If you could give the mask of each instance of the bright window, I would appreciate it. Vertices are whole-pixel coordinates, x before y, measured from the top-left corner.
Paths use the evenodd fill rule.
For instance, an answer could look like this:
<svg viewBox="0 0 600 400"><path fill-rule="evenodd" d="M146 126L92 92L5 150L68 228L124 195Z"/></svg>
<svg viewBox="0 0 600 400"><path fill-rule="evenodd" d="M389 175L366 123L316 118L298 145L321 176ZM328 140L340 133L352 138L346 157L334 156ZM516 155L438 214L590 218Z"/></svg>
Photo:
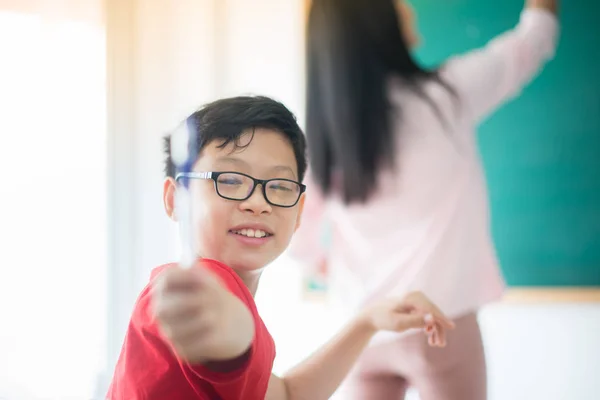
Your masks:
<svg viewBox="0 0 600 400"><path fill-rule="evenodd" d="M91 399L97 375L104 367L106 342L106 138L105 39L100 0L88 0L77 16L61 15L60 2L49 1L25 11L3 9L5 2L0 8L0 188L0 399L28 399Z"/></svg>

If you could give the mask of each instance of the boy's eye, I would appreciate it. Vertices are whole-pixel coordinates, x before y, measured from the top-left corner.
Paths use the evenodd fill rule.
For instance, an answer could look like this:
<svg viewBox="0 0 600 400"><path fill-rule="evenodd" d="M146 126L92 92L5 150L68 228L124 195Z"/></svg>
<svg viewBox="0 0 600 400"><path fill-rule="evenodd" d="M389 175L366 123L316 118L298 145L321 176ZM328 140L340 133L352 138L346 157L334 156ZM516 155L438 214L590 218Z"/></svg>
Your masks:
<svg viewBox="0 0 600 400"><path fill-rule="evenodd" d="M241 178L239 177L228 175L223 175L218 178L218 182L219 184L232 185L240 185L243 183Z"/></svg>
<svg viewBox="0 0 600 400"><path fill-rule="evenodd" d="M269 184L269 189L280 191L293 191L294 187L295 184L291 182L281 181L274 181L276 182L271 182L270 186Z"/></svg>

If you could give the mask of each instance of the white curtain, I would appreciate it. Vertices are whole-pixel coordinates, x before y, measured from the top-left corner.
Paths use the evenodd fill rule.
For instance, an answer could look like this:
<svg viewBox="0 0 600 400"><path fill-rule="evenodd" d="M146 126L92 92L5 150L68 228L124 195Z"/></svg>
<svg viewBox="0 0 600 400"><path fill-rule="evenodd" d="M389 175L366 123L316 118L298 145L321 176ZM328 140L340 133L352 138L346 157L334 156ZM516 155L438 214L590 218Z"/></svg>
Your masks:
<svg viewBox="0 0 600 400"><path fill-rule="evenodd" d="M89 399L98 374L106 363L106 210L105 35L101 0L44 1L4 0L0 5L0 203L0 399Z"/></svg>

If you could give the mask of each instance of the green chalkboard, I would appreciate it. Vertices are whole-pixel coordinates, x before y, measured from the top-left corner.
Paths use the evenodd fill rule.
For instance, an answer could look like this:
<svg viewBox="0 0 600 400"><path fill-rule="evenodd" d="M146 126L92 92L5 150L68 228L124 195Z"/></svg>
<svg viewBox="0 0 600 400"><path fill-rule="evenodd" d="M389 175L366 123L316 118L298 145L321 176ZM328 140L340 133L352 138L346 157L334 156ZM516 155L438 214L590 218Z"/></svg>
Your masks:
<svg viewBox="0 0 600 400"><path fill-rule="evenodd" d="M600 286L600 2L593 0L563 1L560 12L561 36L556 57L536 80L526 88L520 97L505 105L481 125L477 135L488 181L492 213L492 231L505 278L510 286ZM424 41L416 56L427 65L438 65L449 56L482 46L499 33L511 28L517 23L524 0L412 0Z"/></svg>

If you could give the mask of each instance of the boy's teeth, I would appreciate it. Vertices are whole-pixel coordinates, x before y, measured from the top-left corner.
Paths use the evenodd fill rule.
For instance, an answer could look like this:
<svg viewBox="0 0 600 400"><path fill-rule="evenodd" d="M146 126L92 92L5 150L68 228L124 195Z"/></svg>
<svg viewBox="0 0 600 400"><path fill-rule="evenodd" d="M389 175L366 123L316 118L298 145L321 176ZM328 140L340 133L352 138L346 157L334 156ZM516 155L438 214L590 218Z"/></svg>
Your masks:
<svg viewBox="0 0 600 400"><path fill-rule="evenodd" d="M249 237L253 237L260 238L267 236L267 233L261 230L247 229L241 229L243 230L233 231L237 234Z"/></svg>

